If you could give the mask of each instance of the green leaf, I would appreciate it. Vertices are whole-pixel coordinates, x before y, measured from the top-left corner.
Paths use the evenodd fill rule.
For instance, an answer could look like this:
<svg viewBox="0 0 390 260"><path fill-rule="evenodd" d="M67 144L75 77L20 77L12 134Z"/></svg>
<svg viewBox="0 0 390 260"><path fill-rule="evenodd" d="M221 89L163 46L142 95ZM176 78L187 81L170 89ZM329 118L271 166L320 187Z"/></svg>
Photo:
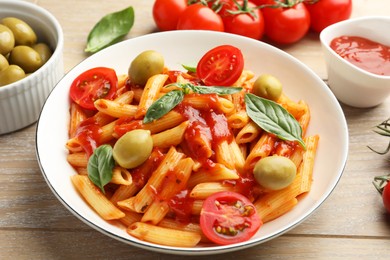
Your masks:
<svg viewBox="0 0 390 260"><path fill-rule="evenodd" d="M302 128L293 116L286 110L281 106L275 102L270 100L259 97L253 94L247 93L245 96L246 108L248 116L260 127L267 132L274 134L279 138L283 140L292 141L298 141L301 146L306 150L306 146L302 139Z"/></svg>
<svg viewBox="0 0 390 260"><path fill-rule="evenodd" d="M242 89L241 87L215 86L197 86L190 83L173 83L166 86L171 86L173 85L179 87L183 89L185 93L189 92L188 89L196 93L201 94L213 94L224 95L233 94L241 91Z"/></svg>
<svg viewBox="0 0 390 260"><path fill-rule="evenodd" d="M188 71L191 72L196 73L197 64L182 64L182 67Z"/></svg>
<svg viewBox="0 0 390 260"><path fill-rule="evenodd" d="M104 186L111 181L112 177L112 170L115 165L115 162L113 158L112 149L110 145L105 144L95 149L94 152L89 159L87 167L88 175L89 179L98 187L105 193Z"/></svg>
<svg viewBox="0 0 390 260"><path fill-rule="evenodd" d="M87 46L84 52L94 53L119 41L128 34L134 23L134 11L132 6L127 8L120 11L109 14L103 17L93 28L89 34L87 40Z"/></svg>
<svg viewBox="0 0 390 260"><path fill-rule="evenodd" d="M149 123L155 120L160 118L166 114L179 104L183 99L184 98L184 94L182 90L174 90L169 92L160 98L151 105L147 111L145 116L143 120L143 123Z"/></svg>

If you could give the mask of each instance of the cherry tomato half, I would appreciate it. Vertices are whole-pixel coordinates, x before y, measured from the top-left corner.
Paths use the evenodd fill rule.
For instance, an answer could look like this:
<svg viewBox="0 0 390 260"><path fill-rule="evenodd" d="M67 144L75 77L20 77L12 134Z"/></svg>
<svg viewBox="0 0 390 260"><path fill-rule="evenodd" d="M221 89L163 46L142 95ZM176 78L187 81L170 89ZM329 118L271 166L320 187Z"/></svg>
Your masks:
<svg viewBox="0 0 390 260"><path fill-rule="evenodd" d="M86 71L81 74L75 79L71 85L70 90L70 96L72 100L83 108L91 110L95 110L94 103L97 99L103 98L107 99L111 99L115 96L117 87L118 81L116 73L113 69L109 68L101 67L97 67Z"/></svg>
<svg viewBox="0 0 390 260"><path fill-rule="evenodd" d="M320 32L326 27L337 22L348 19L351 15L352 9L352 0L321 0L313 4L305 3L305 5L310 14L311 20L311 29L316 32Z"/></svg>
<svg viewBox="0 0 390 260"><path fill-rule="evenodd" d="M224 32L224 27L223 23L222 18L211 9L207 6L197 3L198 4L193 4L187 7L181 15L178 21L177 28L179 30L204 30L219 31Z"/></svg>
<svg viewBox="0 0 390 260"><path fill-rule="evenodd" d="M244 59L240 49L230 45L221 45L210 50L202 57L197 66L197 76L202 80L205 85L212 86L230 86L237 81L243 71L244 65Z"/></svg>
<svg viewBox="0 0 390 260"><path fill-rule="evenodd" d="M176 30L178 21L180 16L187 7L187 0L155 0L152 11L154 20L157 26L161 31Z"/></svg>
<svg viewBox="0 0 390 260"><path fill-rule="evenodd" d="M208 239L217 244L221 245L225 245L242 242L247 240L253 236L261 226L262 222L259 217L253 204L244 196L235 192L224 191L222 192L218 192L208 197L203 204L200 216L200 224L202 231Z"/></svg>

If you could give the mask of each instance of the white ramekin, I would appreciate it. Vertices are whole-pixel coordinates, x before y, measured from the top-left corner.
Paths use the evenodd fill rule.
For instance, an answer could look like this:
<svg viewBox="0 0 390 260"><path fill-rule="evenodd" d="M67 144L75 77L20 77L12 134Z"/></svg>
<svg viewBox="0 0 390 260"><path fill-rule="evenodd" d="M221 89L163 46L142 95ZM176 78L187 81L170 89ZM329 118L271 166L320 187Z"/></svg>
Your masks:
<svg viewBox="0 0 390 260"><path fill-rule="evenodd" d="M38 118L42 107L47 97L52 89L63 76L64 72L63 63L63 32L59 23L55 17L45 9L29 2L9 0L10 1L0 1L0 19L6 17L12 16L21 19L30 25L36 33L39 41L44 42L53 49L53 53L50 59L39 69L30 75L23 79L8 85L0 87L0 134L3 134L18 130L34 123Z"/></svg>

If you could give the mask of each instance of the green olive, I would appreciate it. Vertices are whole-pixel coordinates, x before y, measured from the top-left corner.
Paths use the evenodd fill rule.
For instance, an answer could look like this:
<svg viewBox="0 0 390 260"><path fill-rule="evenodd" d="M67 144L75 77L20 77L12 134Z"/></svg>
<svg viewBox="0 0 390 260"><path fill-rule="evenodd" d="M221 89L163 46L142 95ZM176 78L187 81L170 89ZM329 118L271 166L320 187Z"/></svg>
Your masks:
<svg viewBox="0 0 390 260"><path fill-rule="evenodd" d="M254 171L254 176L256 180L259 184L265 188L272 190L279 190L284 188L290 185L294 179L297 171L296 166L289 158L282 156L269 156L261 159L255 164Z"/></svg>
<svg viewBox="0 0 390 260"><path fill-rule="evenodd" d="M15 65L9 65L7 68L0 72L0 86L4 86L10 84L19 80L25 77L25 72L19 66Z"/></svg>
<svg viewBox="0 0 390 260"><path fill-rule="evenodd" d="M2 71L8 67L9 65L8 61L1 53L0 56L0 71Z"/></svg>
<svg viewBox="0 0 390 260"><path fill-rule="evenodd" d="M0 24L0 54L5 55L7 54L14 48L15 44L15 39L13 34L11 30L6 26L2 24Z"/></svg>
<svg viewBox="0 0 390 260"><path fill-rule="evenodd" d="M32 48L28 46L20 45L22 46L16 46L11 52L9 59L10 63L13 64L20 66L26 73L30 73L35 71L42 66L43 63L39 53Z"/></svg>
<svg viewBox="0 0 390 260"><path fill-rule="evenodd" d="M259 76L254 83L253 88L253 93L258 96L261 97L275 101L277 101L280 97L282 93L282 85L280 81L275 77L271 75L267 74L262 74L264 75Z"/></svg>
<svg viewBox="0 0 390 260"><path fill-rule="evenodd" d="M140 165L149 158L153 148L153 141L149 130L137 129L128 132L118 139L114 146L113 151L113 156L116 162L121 166L125 168L134 168Z"/></svg>
<svg viewBox="0 0 390 260"><path fill-rule="evenodd" d="M148 79L152 76L163 72L164 64L164 59L161 54L157 52L152 50L148 50L141 53L132 61L128 72L130 80L135 84L140 85L145 85Z"/></svg>
<svg viewBox="0 0 390 260"><path fill-rule="evenodd" d="M36 43L37 39L36 33L34 31L27 23L20 19L13 17L6 17L1 20L1 23L6 26L12 31L15 38L15 45L28 45L30 46Z"/></svg>
<svg viewBox="0 0 390 260"><path fill-rule="evenodd" d="M43 43L38 43L34 45L33 44L32 48L39 53L40 57L41 57L42 61L43 64L47 62L51 56L52 54L52 52L50 48L47 44Z"/></svg>

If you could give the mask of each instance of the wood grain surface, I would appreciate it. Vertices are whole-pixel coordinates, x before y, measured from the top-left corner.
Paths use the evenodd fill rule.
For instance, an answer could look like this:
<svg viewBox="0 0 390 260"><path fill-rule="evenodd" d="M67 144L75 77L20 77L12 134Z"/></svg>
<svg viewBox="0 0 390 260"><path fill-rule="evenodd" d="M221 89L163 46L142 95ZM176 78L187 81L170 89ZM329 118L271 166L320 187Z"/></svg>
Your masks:
<svg viewBox="0 0 390 260"><path fill-rule="evenodd" d="M350 140L348 161L342 178L329 198L303 223L278 238L251 248L227 254L213 256L213 259L378 259L390 259L390 216L384 211L380 197L371 183L374 176L390 173L390 155L382 156L370 151L367 146L384 150L389 140L372 132L374 126L390 117L390 98L382 104L371 109L360 109L342 105L348 124ZM59 201L48 187L40 171L35 152L35 124L16 132L0 136L0 259L182 259L182 256L160 254L130 246L106 236L88 226L70 213ZM157 31L152 16L153 0L128 0L106 1L78 0L37 0L32 2L47 9L59 20L65 34L64 59L65 71L69 70L88 56L84 52L88 33L96 22L107 13L117 11L129 6L134 6L136 16L134 27L126 38L131 38ZM327 79L326 68L317 34L311 33L300 42L290 46L279 47L302 61L317 73L323 80ZM354 0L353 17L372 15L390 15L390 0ZM187 257L187 259L210 259L210 255L202 257Z"/></svg>

